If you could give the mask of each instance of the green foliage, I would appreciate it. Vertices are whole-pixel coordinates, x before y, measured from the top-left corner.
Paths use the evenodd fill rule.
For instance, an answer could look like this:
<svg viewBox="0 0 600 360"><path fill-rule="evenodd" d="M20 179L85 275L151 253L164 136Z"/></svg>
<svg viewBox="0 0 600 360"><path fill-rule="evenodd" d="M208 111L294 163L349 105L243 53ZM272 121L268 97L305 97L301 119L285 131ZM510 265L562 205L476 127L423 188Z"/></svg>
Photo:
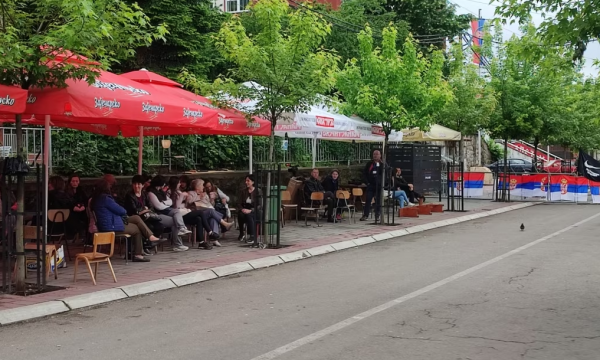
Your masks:
<svg viewBox="0 0 600 360"><path fill-rule="evenodd" d="M171 78L176 78L182 67L201 78L213 80L227 69L227 63L215 48L213 37L219 30L223 22L232 16L212 6L212 1L208 0L143 0L137 2L154 25L164 24L170 31L165 37L165 42L155 42L148 47L139 47L136 51L136 58L118 67L122 70L135 70L143 68L156 72ZM128 0L129 4L135 1Z"/></svg>
<svg viewBox="0 0 600 360"><path fill-rule="evenodd" d="M334 76L337 70L337 56L320 48L331 31L331 26L317 13L308 11L291 9L286 0L261 0L250 5L248 16L254 19L256 25L255 32L249 33L240 19L236 16L225 23L217 36L217 46L223 56L237 66L230 71L232 79L224 82L230 84L235 81L254 81L261 86L224 87L226 91L239 99L255 100L255 105L250 109L245 109L249 114L258 115L270 121L273 128L284 113L293 113L304 110L320 100L319 94L327 93L334 84ZM273 160L274 135L272 132L269 156Z"/></svg>
<svg viewBox="0 0 600 360"><path fill-rule="evenodd" d="M513 23L517 18L522 24L530 21L532 13L537 12L541 13L544 19L539 26L539 32L545 44L552 46L566 46L574 50L573 59L581 60L589 42L597 40L600 33L600 0L567 1L559 0L503 0L501 5L497 7L496 13Z"/></svg>
<svg viewBox="0 0 600 360"><path fill-rule="evenodd" d="M400 130L411 127L428 128L436 115L452 98L452 93L448 85L442 78L443 55L438 51L433 51L430 59L425 57L419 52L413 39L409 37L405 41L402 55L396 48L397 30L393 27L388 27L383 30L383 42L381 50L373 47L372 30L368 27L358 35L360 47L360 59L351 60L337 78L337 87L346 102L342 104L342 111L347 114L356 114L372 124L382 124L384 132L388 135L394 130Z"/></svg>
<svg viewBox="0 0 600 360"><path fill-rule="evenodd" d="M448 81L454 95L450 102L442 109L438 116L438 123L467 135L473 134L487 126L489 118L496 106L496 98L493 90L478 73L477 66L465 61L466 56L460 44L455 44L451 50L449 62L449 74Z"/></svg>
<svg viewBox="0 0 600 360"><path fill-rule="evenodd" d="M85 0L75 1L53 0L3 0L0 18L0 68L4 69L0 82L7 84L16 84L26 89L33 85L63 86L68 78L84 79L91 83L97 74L93 66L77 66L66 64L59 66L48 66L50 60L55 57L57 52L62 53L67 50L100 62L99 67L106 68L111 64L134 55L134 49L141 45L148 45L154 40L163 38L167 30L162 26L152 27L149 19L136 4L129 6L121 0Z"/></svg>
<svg viewBox="0 0 600 360"><path fill-rule="evenodd" d="M490 152L491 156L493 162L500 160L504 158L504 150L502 146L494 141L493 139L490 139L486 141L486 143Z"/></svg>

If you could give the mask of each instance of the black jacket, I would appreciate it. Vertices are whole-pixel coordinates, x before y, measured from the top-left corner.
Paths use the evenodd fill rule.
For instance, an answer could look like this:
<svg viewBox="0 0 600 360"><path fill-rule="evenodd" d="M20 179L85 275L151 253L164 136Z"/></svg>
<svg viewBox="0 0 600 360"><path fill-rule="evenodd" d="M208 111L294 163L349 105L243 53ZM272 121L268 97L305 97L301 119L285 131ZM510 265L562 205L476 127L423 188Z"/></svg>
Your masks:
<svg viewBox="0 0 600 360"><path fill-rule="evenodd" d="M305 181L304 186L304 194L305 202L306 204L310 203L311 194L314 192L323 192L325 191L322 184L316 179L315 180L312 176L307 180Z"/></svg>
<svg viewBox="0 0 600 360"><path fill-rule="evenodd" d="M382 162L376 163L371 160L365 166L363 172L363 176L366 184L373 187L377 184L381 185L384 167L384 165Z"/></svg>
<svg viewBox="0 0 600 360"><path fill-rule="evenodd" d="M73 200L65 191L52 190L48 192L48 209L68 209L70 210L74 208Z"/></svg>
<svg viewBox="0 0 600 360"><path fill-rule="evenodd" d="M330 192L335 195L337 191L339 188L339 183L340 179L338 176L338 179L334 180L331 175L328 175L322 182L321 184L325 192Z"/></svg>
<svg viewBox="0 0 600 360"><path fill-rule="evenodd" d="M410 190L408 183L402 176L395 176L391 179L393 179L393 186L395 190L398 189L402 190L406 192Z"/></svg>
<svg viewBox="0 0 600 360"><path fill-rule="evenodd" d="M144 210L145 207L148 207L148 209L153 209L148 199L148 195L143 190L139 199L131 189L125 196L124 204L124 208L126 209L128 216L139 215L140 212Z"/></svg>

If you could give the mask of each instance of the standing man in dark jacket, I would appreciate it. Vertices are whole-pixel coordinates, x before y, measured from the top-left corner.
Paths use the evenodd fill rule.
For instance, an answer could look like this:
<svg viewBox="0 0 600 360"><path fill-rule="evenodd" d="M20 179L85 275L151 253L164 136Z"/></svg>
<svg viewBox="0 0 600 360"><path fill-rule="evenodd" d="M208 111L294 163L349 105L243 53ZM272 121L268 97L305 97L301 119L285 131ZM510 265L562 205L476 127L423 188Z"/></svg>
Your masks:
<svg viewBox="0 0 600 360"><path fill-rule="evenodd" d="M360 221L366 221L370 215L372 199L375 199L375 221L379 220L381 204L381 189L384 169L384 165L381 159L381 152L378 150L374 150L372 160L367 163L363 171L363 175L367 185L366 192L366 202L363 211L363 215L360 219Z"/></svg>
<svg viewBox="0 0 600 360"><path fill-rule="evenodd" d="M304 188L305 200L308 205L311 201L311 194L315 192L320 192L324 194L324 198L323 202L327 207L327 222L333 222L333 215L334 195L330 192L326 192L323 186L319 180L319 170L315 168L311 173L311 177L305 181Z"/></svg>

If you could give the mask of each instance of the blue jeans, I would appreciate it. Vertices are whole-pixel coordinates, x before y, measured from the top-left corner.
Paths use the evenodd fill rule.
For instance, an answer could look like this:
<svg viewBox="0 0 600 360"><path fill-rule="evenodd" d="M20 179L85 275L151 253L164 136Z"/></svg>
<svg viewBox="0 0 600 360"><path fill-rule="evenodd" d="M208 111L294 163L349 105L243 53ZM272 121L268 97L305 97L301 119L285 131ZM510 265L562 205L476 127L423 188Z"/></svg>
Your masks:
<svg viewBox="0 0 600 360"><path fill-rule="evenodd" d="M409 201L405 191L401 190L396 190L398 191L394 191L392 195L393 198L398 200L400 205L400 208L403 208L405 204L406 203L404 202L409 203Z"/></svg>

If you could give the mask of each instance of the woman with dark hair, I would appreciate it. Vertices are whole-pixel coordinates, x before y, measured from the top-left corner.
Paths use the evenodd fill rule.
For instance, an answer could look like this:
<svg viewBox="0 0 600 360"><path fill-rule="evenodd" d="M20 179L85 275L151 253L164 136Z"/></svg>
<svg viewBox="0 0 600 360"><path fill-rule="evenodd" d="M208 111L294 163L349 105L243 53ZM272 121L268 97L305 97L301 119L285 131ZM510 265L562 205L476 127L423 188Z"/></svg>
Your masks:
<svg viewBox="0 0 600 360"><path fill-rule="evenodd" d="M204 183L205 192L208 196L212 205L216 211L222 214L224 218L231 219L231 213L228 205L230 198L222 191L209 180L206 180Z"/></svg>
<svg viewBox="0 0 600 360"><path fill-rule="evenodd" d="M163 176L157 175L152 180L149 188L148 189L148 200L154 210L158 213L172 218L174 225L177 229L173 230L172 238L174 243L173 251L187 251L189 248L183 245L182 239L178 236L185 235L192 233L187 228L184 221L183 216L185 213L178 210L172 207L173 201L164 190L165 182Z"/></svg>
<svg viewBox="0 0 600 360"><path fill-rule="evenodd" d="M151 261L142 255L143 248L142 243L144 237L148 238L151 242L158 242L159 240L144 223L142 219L137 215L131 216L127 218L127 212L124 208L117 204L111 193L111 186L109 182L105 180L101 180L96 186L91 201L91 208L95 215L96 221L96 226L99 232L114 232L118 234L129 234L132 239L132 250L133 256L132 261L137 262L146 262ZM127 224L124 223L124 218L127 219Z"/></svg>
<svg viewBox="0 0 600 360"><path fill-rule="evenodd" d="M408 183L402 176L401 169L396 167L394 174L392 178L392 183L393 189L397 191L394 193L394 197L398 199L402 202L400 198L404 197L406 202L407 202L409 206L412 206L420 200L418 199L426 199L414 190L413 184ZM402 194L403 191L404 196Z"/></svg>
<svg viewBox="0 0 600 360"><path fill-rule="evenodd" d="M260 218L260 211L261 207L259 203L259 190L254 187L254 176L250 174L245 177L245 186L241 192L240 196L238 197L239 201L238 206L238 217L240 233L238 240L243 241L244 239L243 226L245 223L249 237L246 241L250 243L254 242L256 235L256 223Z"/></svg>
<svg viewBox="0 0 600 360"><path fill-rule="evenodd" d="M184 192L189 190L189 189L191 182L190 178L186 175L182 175L179 179L179 189Z"/></svg>
<svg viewBox="0 0 600 360"><path fill-rule="evenodd" d="M132 189L126 193L124 206L127 211L127 216L140 216L147 226L151 229L155 236L159 237L163 234L165 227L169 227L173 225L172 218L163 215L166 219L155 213L148 199L148 195L143 191L143 187L146 180L143 175L135 175L132 179ZM168 223L168 219L171 219L170 224Z"/></svg>
<svg viewBox="0 0 600 360"><path fill-rule="evenodd" d="M50 209L67 209L71 210L73 207L73 200L68 195L65 190L66 190L65 182L63 178L59 176L53 176L49 178L48 207Z"/></svg>
<svg viewBox="0 0 600 360"><path fill-rule="evenodd" d="M335 203L339 205L340 201L337 197L337 192L339 189L339 182L340 184L339 175L339 170L334 169L321 183L325 192L329 192L333 195ZM339 208L338 207L336 217L339 222L341 219L341 213L342 209Z"/></svg>
<svg viewBox="0 0 600 360"><path fill-rule="evenodd" d="M80 186L80 179L78 175L74 174L68 178L66 194L71 201L72 206L69 218L69 227L73 229L77 234L84 235L88 222L86 208L88 201L88 197Z"/></svg>

